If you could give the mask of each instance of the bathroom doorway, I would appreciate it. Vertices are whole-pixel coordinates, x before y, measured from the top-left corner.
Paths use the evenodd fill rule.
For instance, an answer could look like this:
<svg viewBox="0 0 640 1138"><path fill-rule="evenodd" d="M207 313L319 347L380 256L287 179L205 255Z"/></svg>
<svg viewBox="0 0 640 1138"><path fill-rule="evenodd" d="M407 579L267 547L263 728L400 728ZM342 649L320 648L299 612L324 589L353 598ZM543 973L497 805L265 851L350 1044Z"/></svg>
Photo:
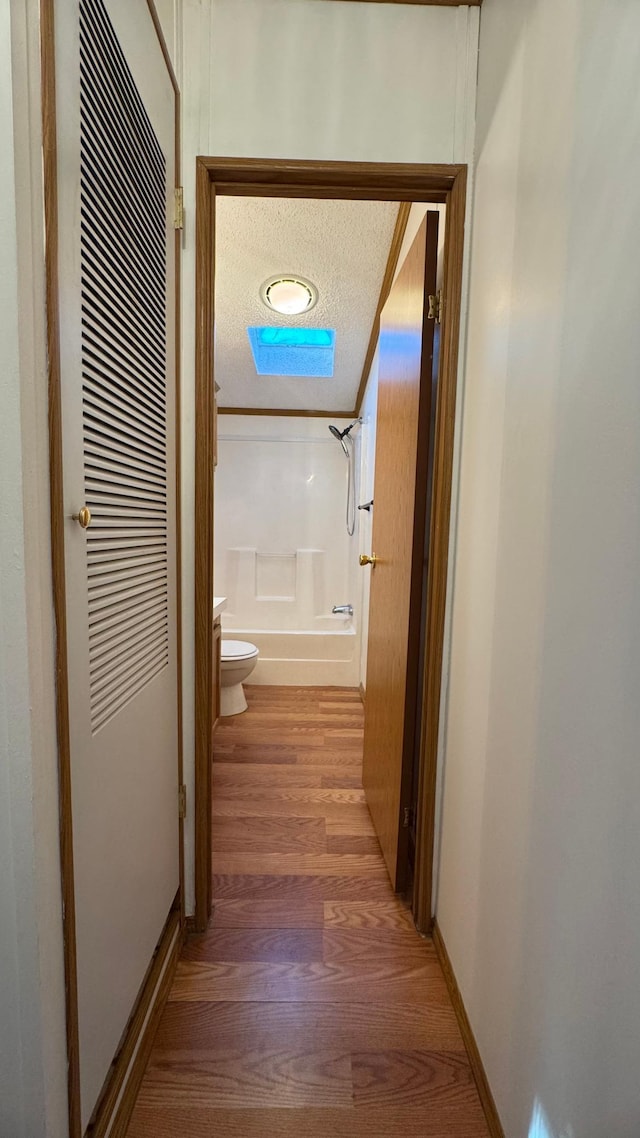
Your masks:
<svg viewBox="0 0 640 1138"><path fill-rule="evenodd" d="M216 303L213 250L217 208L223 214L228 199L310 199L320 204L359 202L383 206L395 218L389 242L389 255L361 378L353 406L297 408L292 413L309 419L309 439L328 428L323 443L332 445L331 460L349 461L349 447L362 446L359 418L366 403L367 380L375 363L377 336L383 306L390 293L411 214L411 202L448 210L443 255L440 391L433 426L432 452L434 456L430 515L429 570L423 618L421 690L417 698L421 711L417 746L419 778L413 910L422 931L430 926L437 739L446 584L465 195L466 168L328 163L199 159L197 211L197 338L196 509L199 522L196 534L196 613L210 615L196 624L196 929L205 929L211 905L211 769L215 706L213 680L217 663L213 622L214 478L217 434L221 445L244 442L227 427L228 417L246 409L227 404L223 410L215 405L213 327L221 312ZM229 576L240 587L243 579L261 580L260 597L267 597L277 575L279 584L296 569L293 564L276 564L277 552L263 558L258 566L255 550L235 541L236 573ZM259 422L278 414L280 425L292 411L285 407L254 408L255 441L266 442ZM284 427L281 445L304 448L305 438L295 442ZM348 531L355 503L349 497L345 505L345 524ZM331 612L347 632L349 612ZM415 524L424 534L425 514L417 511ZM314 569L311 556L305 580L313 583ZM342 683L357 687L353 669ZM359 505L367 506L368 496L362 484ZM414 457L416 469L423 469L419 450ZM336 596L336 609L345 609L342 596ZM425 448L424 433L412 445ZM361 527L360 541L366 541L367 525ZM412 765L413 755L404 755L403 762Z"/></svg>
<svg viewBox="0 0 640 1138"><path fill-rule="evenodd" d="M398 202L222 195L216 203L214 372L217 386L217 460L215 482L214 582L216 595L225 597L222 617L225 639L242 642L258 653L247 683L263 685L339 685L358 689L360 682L361 591L366 574L358 566L361 518L372 495L371 449L367 444L376 404L369 398L366 419L356 410L364 401L359 392L376 383L369 352L382 284L400 212ZM222 714L231 685L227 681L236 666L222 656Z"/></svg>

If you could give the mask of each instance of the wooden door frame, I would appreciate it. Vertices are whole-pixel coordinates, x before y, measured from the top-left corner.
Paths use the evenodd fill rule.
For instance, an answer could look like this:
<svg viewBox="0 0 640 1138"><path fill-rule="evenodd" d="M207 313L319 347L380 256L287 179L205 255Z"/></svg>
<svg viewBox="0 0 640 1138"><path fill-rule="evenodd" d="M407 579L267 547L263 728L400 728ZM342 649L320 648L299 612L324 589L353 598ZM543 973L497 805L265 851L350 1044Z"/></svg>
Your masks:
<svg viewBox="0 0 640 1138"><path fill-rule="evenodd" d="M51 545L53 604L56 633L55 657L60 847L64 956L69 1138L81 1138L79 1033L69 716L70 712L66 604L60 330L58 262L58 184L55 19L56 0L40 0L40 44L45 248ZM168 983L184 934L184 821L179 817L179 889L123 1036L122 1046L111 1067L89 1126L96 1137L104 1133L114 1118L126 1129L126 1119L132 1111L150 1045L149 1026L157 1027L159 1003L168 996ZM181 366L181 232L175 231L175 300L176 322L175 362L176 470L176 566L178 786L183 784L181 581ZM153 0L146 1L175 94L175 186L181 182L180 91ZM162 968L167 969L158 988ZM144 1021L150 1008L149 1025Z"/></svg>
<svg viewBox="0 0 640 1138"><path fill-rule="evenodd" d="M431 930L438 734L445 616L461 304L467 165L432 165L202 157L196 158L195 410L195 747L195 930L205 931L211 914L212 735L214 726L213 670L213 584L215 425L214 367L213 352L215 247L215 204L217 195L442 203L446 205L439 397L436 418L425 668L423 728L420 745L420 773L414 897L414 912L419 930Z"/></svg>

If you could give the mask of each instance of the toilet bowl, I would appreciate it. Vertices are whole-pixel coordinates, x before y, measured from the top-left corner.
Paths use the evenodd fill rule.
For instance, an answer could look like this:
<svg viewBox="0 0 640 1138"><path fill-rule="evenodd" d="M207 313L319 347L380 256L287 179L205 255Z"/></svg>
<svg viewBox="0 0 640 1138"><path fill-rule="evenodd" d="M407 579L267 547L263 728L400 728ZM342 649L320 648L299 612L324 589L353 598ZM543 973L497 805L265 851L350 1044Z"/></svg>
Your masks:
<svg viewBox="0 0 640 1138"><path fill-rule="evenodd" d="M252 672L257 662L259 651L256 646L248 642L223 639L221 645L221 703L220 712L221 716L229 716L241 713L247 709L247 703L242 685Z"/></svg>

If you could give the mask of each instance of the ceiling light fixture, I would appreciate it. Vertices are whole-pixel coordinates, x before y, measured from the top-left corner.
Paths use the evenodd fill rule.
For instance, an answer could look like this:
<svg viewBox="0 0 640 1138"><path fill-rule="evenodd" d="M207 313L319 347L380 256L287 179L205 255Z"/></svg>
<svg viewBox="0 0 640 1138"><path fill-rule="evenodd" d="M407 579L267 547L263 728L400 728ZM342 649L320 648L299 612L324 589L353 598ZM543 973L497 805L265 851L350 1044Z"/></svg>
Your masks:
<svg viewBox="0 0 640 1138"><path fill-rule="evenodd" d="M280 275L269 279L261 286L260 295L264 304L272 310L287 316L300 315L307 312L314 307L318 298L318 291L312 283L300 277Z"/></svg>

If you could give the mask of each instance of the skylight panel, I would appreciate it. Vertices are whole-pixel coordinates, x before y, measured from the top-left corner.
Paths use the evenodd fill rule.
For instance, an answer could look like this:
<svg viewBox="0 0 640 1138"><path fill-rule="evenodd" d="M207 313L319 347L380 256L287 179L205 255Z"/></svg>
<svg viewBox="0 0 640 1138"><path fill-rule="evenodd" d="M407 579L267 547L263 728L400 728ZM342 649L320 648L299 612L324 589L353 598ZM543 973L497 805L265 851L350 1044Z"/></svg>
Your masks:
<svg viewBox="0 0 640 1138"><path fill-rule="evenodd" d="M333 329L261 326L247 329L257 375L312 377L324 378L334 376L335 333Z"/></svg>

